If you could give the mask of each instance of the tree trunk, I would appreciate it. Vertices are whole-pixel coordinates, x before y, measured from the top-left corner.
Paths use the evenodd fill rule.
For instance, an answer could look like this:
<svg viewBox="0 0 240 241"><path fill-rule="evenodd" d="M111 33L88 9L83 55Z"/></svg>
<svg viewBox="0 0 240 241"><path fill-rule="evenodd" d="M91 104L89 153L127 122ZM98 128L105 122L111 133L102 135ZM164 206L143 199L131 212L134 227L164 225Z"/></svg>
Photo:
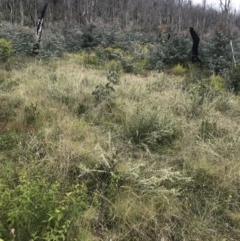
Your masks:
<svg viewBox="0 0 240 241"><path fill-rule="evenodd" d="M21 25L24 26L24 13L23 0L20 0L19 3L20 12L21 20Z"/></svg>
<svg viewBox="0 0 240 241"><path fill-rule="evenodd" d="M46 2L41 13L41 17L39 19L37 24L36 35L36 42L33 47L33 54L36 55L39 53L40 46L41 36L42 36L43 22L45 16L46 10L48 6L48 2L47 4Z"/></svg>

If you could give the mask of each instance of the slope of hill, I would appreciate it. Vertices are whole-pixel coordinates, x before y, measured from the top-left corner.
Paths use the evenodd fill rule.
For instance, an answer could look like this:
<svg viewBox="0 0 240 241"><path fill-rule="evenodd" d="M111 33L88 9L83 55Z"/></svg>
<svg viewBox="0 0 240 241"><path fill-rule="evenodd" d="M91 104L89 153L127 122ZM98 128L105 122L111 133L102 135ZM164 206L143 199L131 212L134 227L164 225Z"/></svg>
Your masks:
<svg viewBox="0 0 240 241"><path fill-rule="evenodd" d="M192 68L179 76L168 73L148 72L145 77L109 71L108 66L96 70L82 65L76 55L67 55L63 59L47 62L30 59L21 59L21 63L9 67L2 65L0 76L0 215L0 237L4 240L111 240L163 240L167 241L226 240L240 240L240 214L239 210L240 186L240 102L239 97L218 87L216 79L202 76L197 69Z"/></svg>

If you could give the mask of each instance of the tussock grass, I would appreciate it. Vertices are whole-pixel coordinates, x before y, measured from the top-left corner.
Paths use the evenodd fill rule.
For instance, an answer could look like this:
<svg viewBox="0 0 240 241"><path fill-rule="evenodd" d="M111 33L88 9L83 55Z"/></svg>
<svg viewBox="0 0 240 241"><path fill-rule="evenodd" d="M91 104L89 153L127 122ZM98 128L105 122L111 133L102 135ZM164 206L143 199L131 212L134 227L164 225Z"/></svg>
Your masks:
<svg viewBox="0 0 240 241"><path fill-rule="evenodd" d="M240 240L239 230L240 138L239 116L240 112L240 101L238 96L211 87L211 83L191 78L160 73L150 72L144 77L131 74L122 74L117 85L112 85L114 91L100 101L91 94L100 84L106 88L109 66L93 69L85 68L83 61L85 53L81 56L67 55L61 59L46 63L38 60L30 61L21 68L13 68L9 71L1 70L0 85L0 168L2 172L0 179L0 211L1 215L0 236L3 240L13 239L7 227L14 228L16 233L15 240L61 240L64 235L64 240L150 240ZM38 202L33 197L38 197L42 200Z"/></svg>

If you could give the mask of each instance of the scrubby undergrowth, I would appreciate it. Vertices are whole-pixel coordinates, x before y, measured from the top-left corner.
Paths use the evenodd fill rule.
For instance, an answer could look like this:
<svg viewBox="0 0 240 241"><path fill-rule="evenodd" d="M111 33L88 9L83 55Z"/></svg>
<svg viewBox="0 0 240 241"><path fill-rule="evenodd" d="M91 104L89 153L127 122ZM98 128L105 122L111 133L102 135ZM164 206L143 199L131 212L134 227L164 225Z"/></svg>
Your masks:
<svg viewBox="0 0 240 241"><path fill-rule="evenodd" d="M163 240L167 241L226 240L240 240L240 200L240 166L239 162L240 156L240 101L238 96L226 91L222 86L222 79L215 77L208 78L200 75L199 70L192 68L175 75L152 72L146 72L145 77L129 74L117 74L109 71L109 63L105 63L99 70L91 69L80 61L77 55L69 55L62 59L46 63L38 60L26 59L18 65L10 64L2 64L0 72L0 202L0 237L4 240L89 240Z"/></svg>

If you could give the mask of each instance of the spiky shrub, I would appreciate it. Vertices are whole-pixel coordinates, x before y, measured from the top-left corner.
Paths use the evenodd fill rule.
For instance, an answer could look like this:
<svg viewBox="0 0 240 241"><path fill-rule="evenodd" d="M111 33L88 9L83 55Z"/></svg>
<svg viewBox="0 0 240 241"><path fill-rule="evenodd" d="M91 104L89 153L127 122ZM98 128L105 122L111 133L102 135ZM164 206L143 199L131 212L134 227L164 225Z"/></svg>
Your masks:
<svg viewBox="0 0 240 241"><path fill-rule="evenodd" d="M172 72L173 70L173 74L177 75L181 75L180 76L184 74L186 71L186 70L182 65L178 63L177 65L173 67Z"/></svg>
<svg viewBox="0 0 240 241"><path fill-rule="evenodd" d="M165 43L164 52L164 56L163 62L167 64L172 64L183 63L189 60L189 51L191 44L190 39L189 39L185 37L174 37L169 39L169 41Z"/></svg>
<svg viewBox="0 0 240 241"><path fill-rule="evenodd" d="M150 69L155 69L159 71L161 71L163 69L164 63L164 59L166 58L163 45L165 43L157 43L153 46L149 46L149 49L150 53L148 59L148 65Z"/></svg>
<svg viewBox="0 0 240 241"><path fill-rule="evenodd" d="M150 110L146 108L142 107L138 107L134 110L129 114L128 114L124 123L124 134L127 139L136 144L146 144L149 148L154 149L162 145L170 144L177 136L177 132L173 120L169 114L169 116L159 110Z"/></svg>
<svg viewBox="0 0 240 241"><path fill-rule="evenodd" d="M154 46L150 46L150 56L148 59L149 64L148 64L150 68L160 70L162 70L163 66L166 65L173 64L184 63L189 60L189 50L191 46L191 43L189 39L185 37L179 37L175 36L166 41L160 38L160 42L156 43Z"/></svg>
<svg viewBox="0 0 240 241"><path fill-rule="evenodd" d="M213 35L211 39L209 39L208 43L204 45L204 63L213 73L218 74L225 74L229 69L232 64L232 53L230 44L230 40L234 40L234 43L237 45L238 40L237 40L235 35L228 31L225 26L219 25L221 26L218 26ZM234 49L235 52L238 49Z"/></svg>
<svg viewBox="0 0 240 241"><path fill-rule="evenodd" d="M64 43L64 49L68 51L69 52L73 52L80 51L82 48L82 34L79 29L78 27L66 24L66 25L63 26L59 34L61 34L63 36L64 40L63 45Z"/></svg>
<svg viewBox="0 0 240 241"><path fill-rule="evenodd" d="M98 45L102 40L102 34L101 29L96 26L93 24L87 24L83 30L83 34L81 38L82 38L82 43L81 47L84 48L91 48Z"/></svg>
<svg viewBox="0 0 240 241"><path fill-rule="evenodd" d="M181 173L170 168L158 168L154 165L141 163L131 165L126 167L129 168L128 174L130 174L128 182L132 184L128 189L124 190L124 186L120 191L117 198L112 206L110 206L108 216L113 224L114 231L118 233L120 237L125 233L124 238L119 240L157 240L160 236L162 239L171 235L164 227L168 226L170 231L177 223L177 217L180 213L176 204L178 203L177 196L181 195L181 191L175 187L183 186L192 181L191 179L186 177ZM169 222L170 218L173 222Z"/></svg>
<svg viewBox="0 0 240 241"><path fill-rule="evenodd" d="M57 57L58 58L63 56L64 48L64 36L59 33L54 33L50 31L47 31L43 37L41 44L41 46L38 58L44 59L55 58Z"/></svg>

